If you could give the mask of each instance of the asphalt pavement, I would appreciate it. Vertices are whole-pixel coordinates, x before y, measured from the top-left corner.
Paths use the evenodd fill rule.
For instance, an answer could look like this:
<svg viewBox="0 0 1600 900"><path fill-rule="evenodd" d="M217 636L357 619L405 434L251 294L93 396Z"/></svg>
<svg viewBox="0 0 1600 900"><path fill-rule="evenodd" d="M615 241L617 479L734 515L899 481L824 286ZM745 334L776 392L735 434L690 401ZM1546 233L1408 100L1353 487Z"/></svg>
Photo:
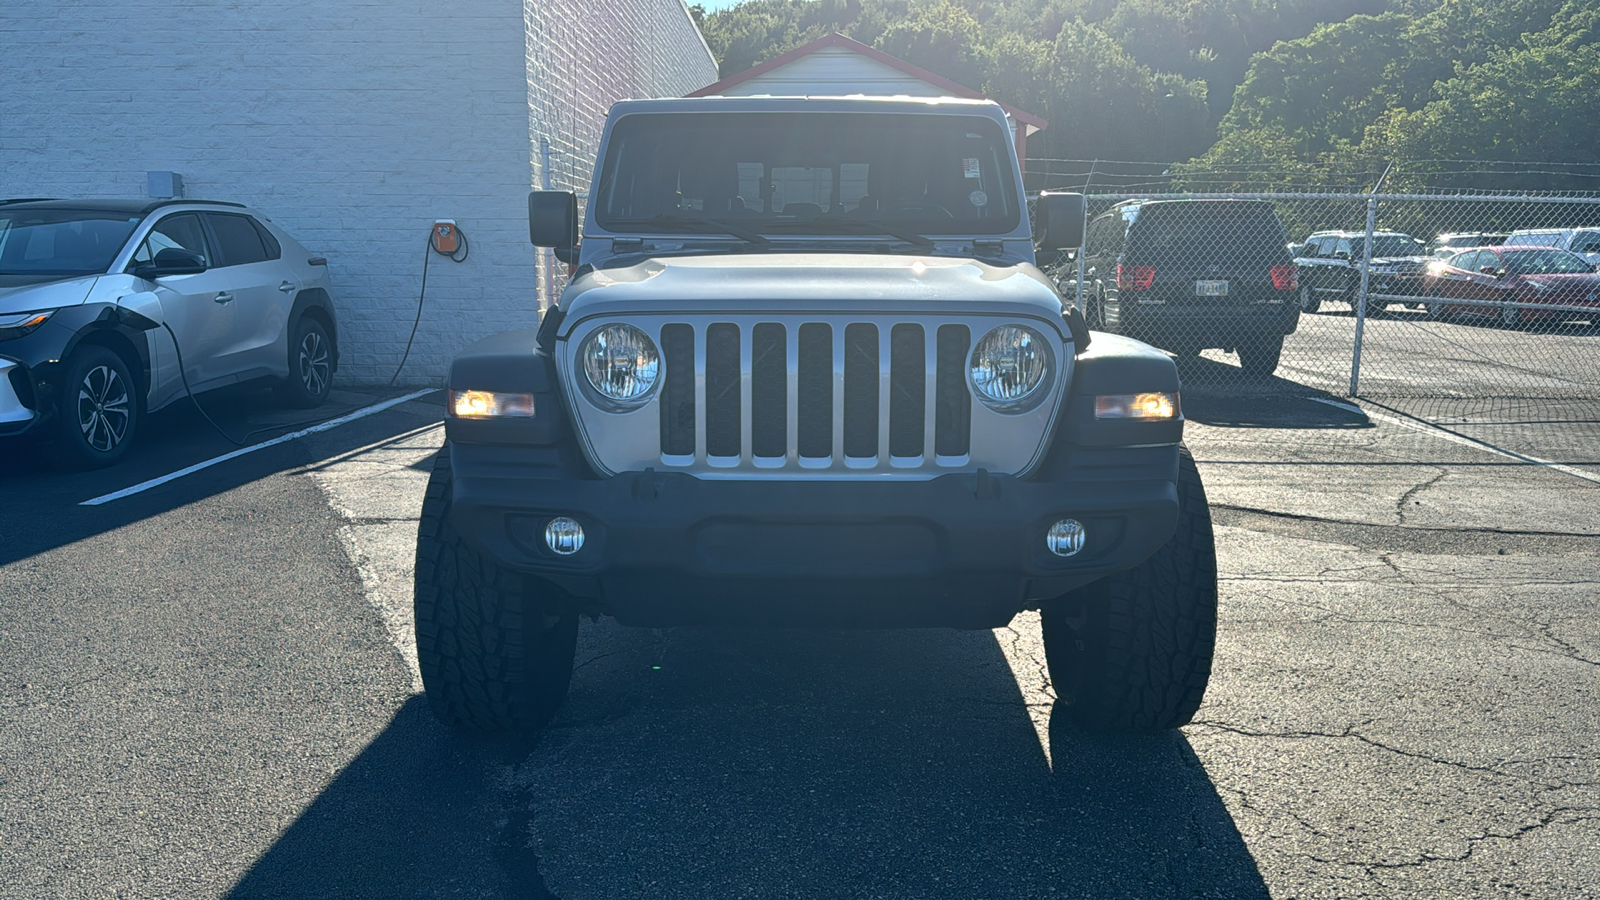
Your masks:
<svg viewBox="0 0 1600 900"><path fill-rule="evenodd" d="M437 393L93 508L77 504L232 449L188 411L174 411L163 434L115 470L71 475L12 447L0 454L0 897L643 897L1600 897L1600 578L1600 453L1582 416L1532 417L1311 398L1233 397L1190 398L1188 432L1218 523L1223 616L1212 686L1193 726L1157 737L1101 737L1076 731L1055 711L1034 615L992 632L648 630L585 622L571 696L549 730L527 741L488 742L452 735L431 718L417 680L410 632L410 556L426 468L442 437ZM301 424L247 396L226 408L225 427ZM341 391L330 415L402 393Z"/></svg>

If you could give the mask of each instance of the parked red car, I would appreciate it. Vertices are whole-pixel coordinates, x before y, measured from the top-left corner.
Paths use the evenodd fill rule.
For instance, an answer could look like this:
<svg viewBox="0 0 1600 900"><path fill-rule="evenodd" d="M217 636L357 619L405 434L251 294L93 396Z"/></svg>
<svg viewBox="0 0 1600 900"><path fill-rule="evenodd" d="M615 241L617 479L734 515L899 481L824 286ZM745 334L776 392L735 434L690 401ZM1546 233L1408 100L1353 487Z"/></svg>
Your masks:
<svg viewBox="0 0 1600 900"><path fill-rule="evenodd" d="M1535 319L1554 320L1587 319L1593 322L1600 316L1600 276L1593 265L1577 254L1559 249L1522 246L1473 247L1430 265L1424 282L1425 308L1430 319L1443 319L1461 315L1493 317L1510 328Z"/></svg>

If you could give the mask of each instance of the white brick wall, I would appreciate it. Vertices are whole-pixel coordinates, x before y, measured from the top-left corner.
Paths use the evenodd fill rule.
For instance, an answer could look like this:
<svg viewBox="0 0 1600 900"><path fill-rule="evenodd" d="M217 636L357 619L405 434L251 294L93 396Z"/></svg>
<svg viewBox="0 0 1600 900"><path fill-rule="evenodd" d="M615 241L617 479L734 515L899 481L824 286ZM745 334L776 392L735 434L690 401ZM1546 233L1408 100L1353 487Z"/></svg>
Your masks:
<svg viewBox="0 0 1600 900"><path fill-rule="evenodd" d="M149 170L173 170L184 176L187 197L239 200L261 210L329 260L340 313L344 383L384 383L398 365L415 312L429 227L435 218L455 218L470 241L471 256L461 264L431 256L423 321L401 383L437 384L455 350L486 333L537 321L539 257L526 240L526 191L538 181L537 139L548 136L557 148L557 184L582 190L605 109L618 97L679 95L716 79L714 65L680 0L455 0L313 0L281 0L259 5L238 0L53 0L47 3L0 3L0 196L141 197Z"/></svg>

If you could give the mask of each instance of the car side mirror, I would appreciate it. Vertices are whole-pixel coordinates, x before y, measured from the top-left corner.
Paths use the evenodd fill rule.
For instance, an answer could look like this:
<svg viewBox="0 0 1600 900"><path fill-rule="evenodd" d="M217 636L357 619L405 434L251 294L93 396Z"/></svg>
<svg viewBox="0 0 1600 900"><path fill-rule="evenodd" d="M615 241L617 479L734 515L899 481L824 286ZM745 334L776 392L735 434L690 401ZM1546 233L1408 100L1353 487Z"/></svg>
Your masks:
<svg viewBox="0 0 1600 900"><path fill-rule="evenodd" d="M154 258L153 262L135 267L132 273L138 277L150 280L167 276L200 273L206 271L208 267L204 256L198 252L176 247L170 247L159 250Z"/></svg>
<svg viewBox="0 0 1600 900"><path fill-rule="evenodd" d="M1337 251L1333 254L1334 258L1348 261L1352 258L1350 253L1347 251Z"/></svg>
<svg viewBox="0 0 1600 900"><path fill-rule="evenodd" d="M558 259L568 263L572 262L578 243L577 197L572 191L534 191L529 194L528 208L529 234L533 246L552 248Z"/></svg>
<svg viewBox="0 0 1600 900"><path fill-rule="evenodd" d="M1077 249L1083 245L1087 209L1084 195L1080 193L1058 192L1042 192L1037 199L1035 216L1036 224L1035 244L1038 249L1045 250Z"/></svg>

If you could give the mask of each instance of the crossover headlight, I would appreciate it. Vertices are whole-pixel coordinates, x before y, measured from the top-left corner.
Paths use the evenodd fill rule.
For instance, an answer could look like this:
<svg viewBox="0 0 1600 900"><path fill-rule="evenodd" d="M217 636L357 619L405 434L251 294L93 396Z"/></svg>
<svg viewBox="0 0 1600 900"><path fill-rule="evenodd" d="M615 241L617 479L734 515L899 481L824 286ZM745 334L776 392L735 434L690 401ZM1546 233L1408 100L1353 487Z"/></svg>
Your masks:
<svg viewBox="0 0 1600 900"><path fill-rule="evenodd" d="M8 314L0 315L0 340L5 340L19 338L31 333L45 323L55 313L55 309L33 311L17 314Z"/></svg>
<svg viewBox="0 0 1600 900"><path fill-rule="evenodd" d="M607 402L627 406L641 404L657 384L660 368L660 355L651 338L636 326L618 323L601 327L586 338L579 352L582 368L589 386Z"/></svg>
<svg viewBox="0 0 1600 900"><path fill-rule="evenodd" d="M1020 412L1032 407L1044 395L1051 368L1051 351L1044 337L1034 329L1019 325L1005 325L992 329L976 344L970 358L969 373L973 389L981 402L997 411Z"/></svg>
<svg viewBox="0 0 1600 900"><path fill-rule="evenodd" d="M464 418L529 417L535 416L535 399L532 393L512 393L471 390L458 391L451 389L449 393L448 411L452 416Z"/></svg>

